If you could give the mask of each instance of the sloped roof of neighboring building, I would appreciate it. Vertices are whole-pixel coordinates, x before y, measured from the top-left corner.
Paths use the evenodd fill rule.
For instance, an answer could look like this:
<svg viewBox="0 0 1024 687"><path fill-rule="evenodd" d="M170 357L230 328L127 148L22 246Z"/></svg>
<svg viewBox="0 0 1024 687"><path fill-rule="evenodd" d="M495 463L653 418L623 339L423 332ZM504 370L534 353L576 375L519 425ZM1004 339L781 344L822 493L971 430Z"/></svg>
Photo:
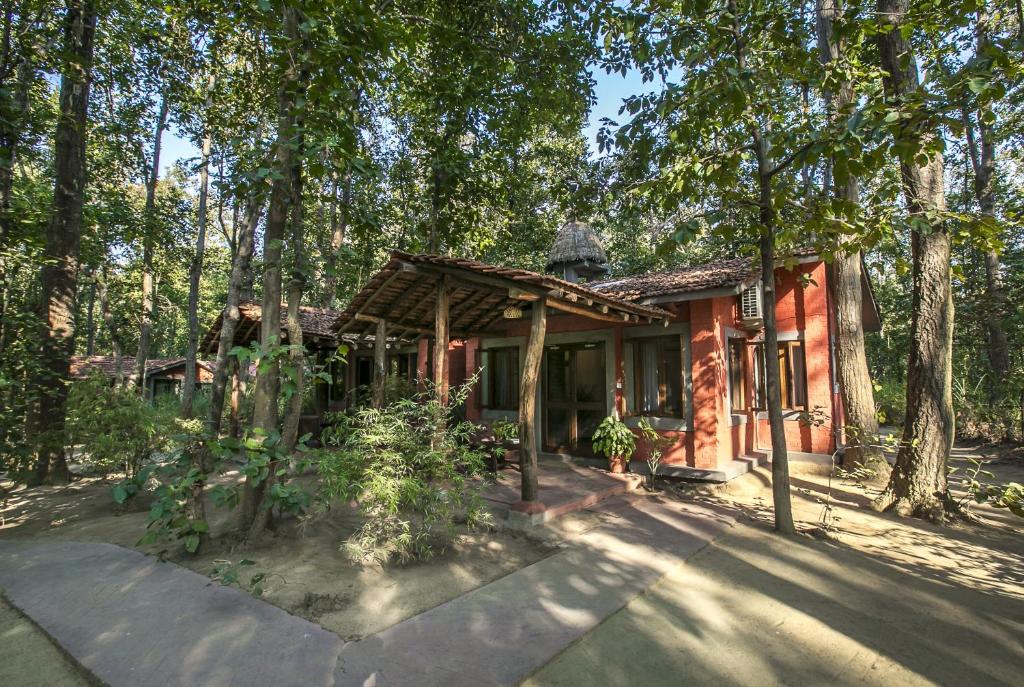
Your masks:
<svg viewBox="0 0 1024 687"><path fill-rule="evenodd" d="M135 358L127 356L71 356L70 377L74 379L82 379L97 371L112 378L118 375L126 376L133 373L135 364ZM185 357L149 359L146 365L146 372L147 376L180 366L185 364ZM213 363L197 359L197 365L213 371Z"/></svg>

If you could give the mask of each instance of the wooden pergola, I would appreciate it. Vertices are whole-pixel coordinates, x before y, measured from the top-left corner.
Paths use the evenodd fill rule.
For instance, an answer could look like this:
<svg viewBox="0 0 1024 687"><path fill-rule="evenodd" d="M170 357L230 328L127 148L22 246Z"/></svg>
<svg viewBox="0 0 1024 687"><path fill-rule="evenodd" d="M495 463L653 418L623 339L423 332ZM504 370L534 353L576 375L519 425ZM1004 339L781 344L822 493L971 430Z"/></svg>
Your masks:
<svg viewBox="0 0 1024 687"><path fill-rule="evenodd" d="M379 404L383 397L387 341L410 342L425 336L434 338L432 368L442 402L446 402L447 390L446 365L449 340L496 335L498 325L530 309L531 327L520 383L519 431L522 469L521 510L533 513L544 509L537 499L536 393L549 311L564 312L614 324L669 322L670 313L657 307L632 303L576 283L521 269L493 266L471 260L427 254L412 254L395 251L386 265L359 292L338 320L338 335L374 343L374 401Z"/></svg>

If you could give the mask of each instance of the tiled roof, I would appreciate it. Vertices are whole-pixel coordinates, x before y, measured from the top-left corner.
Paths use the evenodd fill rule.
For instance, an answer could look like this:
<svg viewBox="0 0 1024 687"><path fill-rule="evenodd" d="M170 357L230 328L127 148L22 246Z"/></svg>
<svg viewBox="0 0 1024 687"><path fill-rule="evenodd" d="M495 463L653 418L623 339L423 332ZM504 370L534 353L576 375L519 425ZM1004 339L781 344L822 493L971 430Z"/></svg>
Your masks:
<svg viewBox="0 0 1024 687"><path fill-rule="evenodd" d="M304 337L333 340L341 312L333 309L308 306L300 306L300 324ZM257 327L262 318L262 305L254 302L241 302L239 306L241 318L236 329L234 345L248 345L249 341L260 336ZM215 353L218 344L223 316L223 310L206 333L199 348L202 352ZM287 305L282 302L280 318L283 339L287 338L286 330L287 322Z"/></svg>
<svg viewBox="0 0 1024 687"><path fill-rule="evenodd" d="M300 325L304 335L320 337L333 337L337 321L341 312L333 309L308 306L300 306ZM262 305L254 302L246 302L239 305L243 318L255 321L261 320L262 314ZM287 305L282 302L280 316L282 330L287 327Z"/></svg>
<svg viewBox="0 0 1024 687"><path fill-rule="evenodd" d="M665 271L599 281L587 284L593 289L632 301L718 289L734 289L753 284L759 276L759 260L749 257L739 257ZM787 258L805 259L816 257L817 251L811 248L799 248L786 254L777 256L777 263Z"/></svg>
<svg viewBox="0 0 1024 687"><path fill-rule="evenodd" d="M592 289L632 301L675 294L680 294L714 289L738 287L756 279L757 262L750 258L735 258L728 260L665 271L607 280L588 284Z"/></svg>
<svg viewBox="0 0 1024 687"><path fill-rule="evenodd" d="M87 377L94 371L98 371L107 376L113 377L119 374L126 376L133 373L135 364L135 358L126 356L117 357L113 356L71 356L70 377L74 379L81 379ZM146 366L146 375L183 365L186 360L182 357L162 359L148 359ZM198 359L197 364L212 371L212 363Z"/></svg>

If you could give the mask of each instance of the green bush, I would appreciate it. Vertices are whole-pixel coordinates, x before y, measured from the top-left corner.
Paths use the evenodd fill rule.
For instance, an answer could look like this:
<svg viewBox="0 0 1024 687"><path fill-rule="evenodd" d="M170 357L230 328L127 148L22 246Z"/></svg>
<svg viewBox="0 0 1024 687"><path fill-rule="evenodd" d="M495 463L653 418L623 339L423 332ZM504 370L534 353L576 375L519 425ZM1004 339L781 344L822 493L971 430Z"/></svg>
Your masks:
<svg viewBox="0 0 1024 687"><path fill-rule="evenodd" d="M879 423L883 425L902 425L906 411L906 389L903 381L883 380L874 382L874 396L876 407L876 413Z"/></svg>
<svg viewBox="0 0 1024 687"><path fill-rule="evenodd" d="M69 393L67 423L69 443L80 446L83 453L81 461L87 471L105 475L120 473L131 479L136 477L144 463L156 453L168 448L172 436L179 432L178 417L179 406L174 398L153 404L139 395L136 390L111 384L109 379L98 373L84 380L73 382Z"/></svg>
<svg viewBox="0 0 1024 687"><path fill-rule="evenodd" d="M442 405L433 393L420 394L411 399L398 399L381 409L363 408L350 415L338 415L323 440L326 447L316 452L321 480L321 499L326 503L335 498L356 502L366 521L342 546L354 560L408 561L430 557L454 537L456 525L464 520L470 527L485 523L488 515L478 494L484 482L473 478L484 473L486 453L469 442L479 428L472 423L456 419L455 410L469 394L472 381L451 392L449 405Z"/></svg>

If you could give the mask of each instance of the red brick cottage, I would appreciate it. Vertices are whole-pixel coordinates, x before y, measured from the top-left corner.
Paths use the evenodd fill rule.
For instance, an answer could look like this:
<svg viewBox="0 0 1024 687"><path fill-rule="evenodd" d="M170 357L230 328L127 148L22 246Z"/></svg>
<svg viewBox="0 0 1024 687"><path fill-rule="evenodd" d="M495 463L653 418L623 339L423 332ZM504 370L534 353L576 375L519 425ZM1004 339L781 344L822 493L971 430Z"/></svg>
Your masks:
<svg viewBox="0 0 1024 687"><path fill-rule="evenodd" d="M606 259L594 234L584 225L570 222L560 233L547 268L565 278L449 257L395 252L338 319L338 334L356 345L340 384L349 388L370 382L387 371L459 384L479 372L480 379L465 408L469 418L486 424L501 418L517 419L533 430L523 437L523 451L592 457L590 438L601 419L615 413L633 427L642 415L676 443L662 464L665 473L725 480L746 471L755 457L771 450L763 397L764 352L757 264L744 258L631 277L580 282L604 275ZM779 350L766 358L782 372L787 442L793 460L826 461L840 439L843 413L835 377L833 353L835 322L827 265L815 255L798 256L793 267L776 269ZM869 283L865 282L865 327L871 331L880 325ZM824 424L812 425L799 419L810 411ZM524 501L528 494L529 467L524 464ZM440 339L449 342L438 352L432 344Z"/></svg>

